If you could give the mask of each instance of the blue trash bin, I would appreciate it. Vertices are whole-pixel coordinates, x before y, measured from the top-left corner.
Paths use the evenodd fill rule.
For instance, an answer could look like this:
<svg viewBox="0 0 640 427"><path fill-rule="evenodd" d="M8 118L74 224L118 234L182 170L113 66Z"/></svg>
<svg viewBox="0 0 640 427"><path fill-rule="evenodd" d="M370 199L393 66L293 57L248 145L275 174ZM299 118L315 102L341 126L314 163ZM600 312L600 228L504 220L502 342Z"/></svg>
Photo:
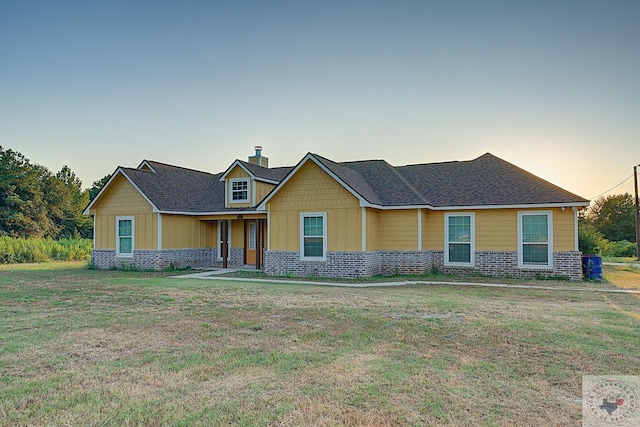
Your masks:
<svg viewBox="0 0 640 427"><path fill-rule="evenodd" d="M602 280L603 276L602 257L592 254L582 255L582 270L584 278L588 280Z"/></svg>

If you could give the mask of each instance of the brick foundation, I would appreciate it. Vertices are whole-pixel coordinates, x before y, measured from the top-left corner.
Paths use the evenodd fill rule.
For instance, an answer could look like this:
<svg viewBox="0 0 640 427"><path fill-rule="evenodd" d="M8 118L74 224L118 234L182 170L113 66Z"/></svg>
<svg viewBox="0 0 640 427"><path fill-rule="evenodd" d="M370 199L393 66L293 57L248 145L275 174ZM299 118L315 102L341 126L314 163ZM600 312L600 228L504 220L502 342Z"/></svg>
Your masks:
<svg viewBox="0 0 640 427"><path fill-rule="evenodd" d="M445 266L443 251L421 251L329 252L326 261L301 261L299 252L264 251L264 270L267 275L278 276L361 277L370 277L375 275L410 274L420 274L434 270L444 273L462 275L482 275L496 277L530 278L543 277L565 277L572 280L580 280L582 276L581 265L581 253L576 251L554 252L553 269L529 268L519 268L517 260L517 253L512 251L479 251L475 253L475 265L471 267ZM171 267L180 268L208 267L219 264L216 248L198 249L154 250L136 250L133 257L115 257L115 250L92 250L93 264L97 269L126 268L133 268L141 270L160 270ZM244 264L244 252L242 248L232 248L229 260L229 266L239 266Z"/></svg>
<svg viewBox="0 0 640 427"><path fill-rule="evenodd" d="M133 257L116 257L116 250L92 250L92 257L93 264L96 269L127 268L132 268L140 270L162 270L170 267L181 268L188 268L207 267L217 264L216 248L194 248L192 249L158 250L134 250ZM231 259L233 259L233 250Z"/></svg>
<svg viewBox="0 0 640 427"><path fill-rule="evenodd" d="M301 261L299 252L265 251L264 258L264 270L266 274L276 276L287 276L354 277L368 277L379 274L385 275L398 274L420 274L434 270L444 273L462 275L482 275L496 277L530 278L543 277L563 277L573 280L581 280L581 253L576 251L554 253L553 269L533 268L518 268L517 252L507 251L483 251L475 253L475 265L471 267L444 266L444 251L388 251L362 252L328 252L326 261Z"/></svg>

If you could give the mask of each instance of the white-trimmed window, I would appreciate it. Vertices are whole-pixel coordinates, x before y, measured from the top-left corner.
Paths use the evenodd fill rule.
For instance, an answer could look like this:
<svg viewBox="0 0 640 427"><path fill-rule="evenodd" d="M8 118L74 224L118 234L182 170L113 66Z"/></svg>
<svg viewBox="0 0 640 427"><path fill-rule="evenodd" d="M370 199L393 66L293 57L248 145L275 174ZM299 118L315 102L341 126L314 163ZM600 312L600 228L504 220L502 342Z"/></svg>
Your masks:
<svg viewBox="0 0 640 427"><path fill-rule="evenodd" d="M240 178L242 179L230 179L231 194L230 203L245 203L249 201L249 179Z"/></svg>
<svg viewBox="0 0 640 427"><path fill-rule="evenodd" d="M134 216L118 216L116 219L116 256L127 257L132 257L134 249Z"/></svg>
<svg viewBox="0 0 640 427"><path fill-rule="evenodd" d="M445 213L445 265L458 266L474 266L475 241L475 217L474 213Z"/></svg>
<svg viewBox="0 0 640 427"><path fill-rule="evenodd" d="M529 211L527 212L518 212L518 262L520 267L529 268L551 268L553 264L553 243L552 238L553 220L551 211Z"/></svg>
<svg viewBox="0 0 640 427"><path fill-rule="evenodd" d="M327 243L326 234L326 213L300 213L300 255L302 260L315 260L322 261L326 260Z"/></svg>

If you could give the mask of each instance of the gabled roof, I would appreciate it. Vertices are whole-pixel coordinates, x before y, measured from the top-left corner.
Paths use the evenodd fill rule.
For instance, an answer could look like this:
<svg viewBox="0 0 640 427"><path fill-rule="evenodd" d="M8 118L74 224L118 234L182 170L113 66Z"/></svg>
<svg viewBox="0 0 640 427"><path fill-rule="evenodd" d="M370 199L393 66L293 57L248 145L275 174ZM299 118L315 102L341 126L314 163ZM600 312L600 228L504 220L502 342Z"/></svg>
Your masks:
<svg viewBox="0 0 640 427"><path fill-rule="evenodd" d="M224 173L213 174L146 160L137 169L120 167L85 210L86 215L117 175L125 177L152 206L154 211L190 214L197 214L265 210L266 204L297 172L308 161L314 162L343 186L360 201L360 205L384 209L410 208L421 207L433 209L566 206L587 206L590 201L563 189L489 153L470 161L418 164L395 167L382 160L369 160L338 163L314 153L309 153L294 167L266 168L239 160L235 161ZM234 166L240 166L255 180L278 184L256 208L225 208L225 186L224 179Z"/></svg>
<svg viewBox="0 0 640 427"><path fill-rule="evenodd" d="M221 173L213 174L175 166L163 163L145 160L138 169L119 167L108 182L84 211L87 215L92 206L100 197L102 193L118 175L124 176L142 195L152 206L155 212L170 212L190 214L243 211L252 210L245 208L225 208L225 183L220 181ZM141 169L143 165L153 170Z"/></svg>
<svg viewBox="0 0 640 427"><path fill-rule="evenodd" d="M424 207L433 209L510 207L517 206L527 207L540 206L585 206L589 204L588 200L567 191L489 153L470 161L421 164L395 167L382 160L369 160L337 163L313 153L308 153L263 201L257 209L264 209L267 203L306 162L311 161L317 164L359 199L361 206L369 206L383 209L390 208Z"/></svg>

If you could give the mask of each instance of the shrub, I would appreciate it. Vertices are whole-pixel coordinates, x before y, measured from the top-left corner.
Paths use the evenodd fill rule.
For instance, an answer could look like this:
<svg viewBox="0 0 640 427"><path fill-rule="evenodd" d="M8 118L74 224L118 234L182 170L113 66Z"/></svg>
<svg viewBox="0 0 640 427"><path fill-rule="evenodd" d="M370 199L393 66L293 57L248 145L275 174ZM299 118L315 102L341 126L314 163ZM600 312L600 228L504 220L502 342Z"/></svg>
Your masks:
<svg viewBox="0 0 640 427"><path fill-rule="evenodd" d="M603 234L596 229L596 227L589 223L580 222L578 231L579 243L579 250L585 254L593 254L597 253L600 254L599 248L608 241L605 239Z"/></svg>
<svg viewBox="0 0 640 427"><path fill-rule="evenodd" d="M61 261L90 260L91 256L92 243L92 239L74 239L70 238L57 240L49 239L35 239L13 238L3 235L0 239L0 264L41 262L52 261Z"/></svg>
<svg viewBox="0 0 640 427"><path fill-rule="evenodd" d="M624 240L615 242L611 242L605 239L603 239L598 248L600 255L608 257L636 257L637 255L636 250L637 248L635 243Z"/></svg>

